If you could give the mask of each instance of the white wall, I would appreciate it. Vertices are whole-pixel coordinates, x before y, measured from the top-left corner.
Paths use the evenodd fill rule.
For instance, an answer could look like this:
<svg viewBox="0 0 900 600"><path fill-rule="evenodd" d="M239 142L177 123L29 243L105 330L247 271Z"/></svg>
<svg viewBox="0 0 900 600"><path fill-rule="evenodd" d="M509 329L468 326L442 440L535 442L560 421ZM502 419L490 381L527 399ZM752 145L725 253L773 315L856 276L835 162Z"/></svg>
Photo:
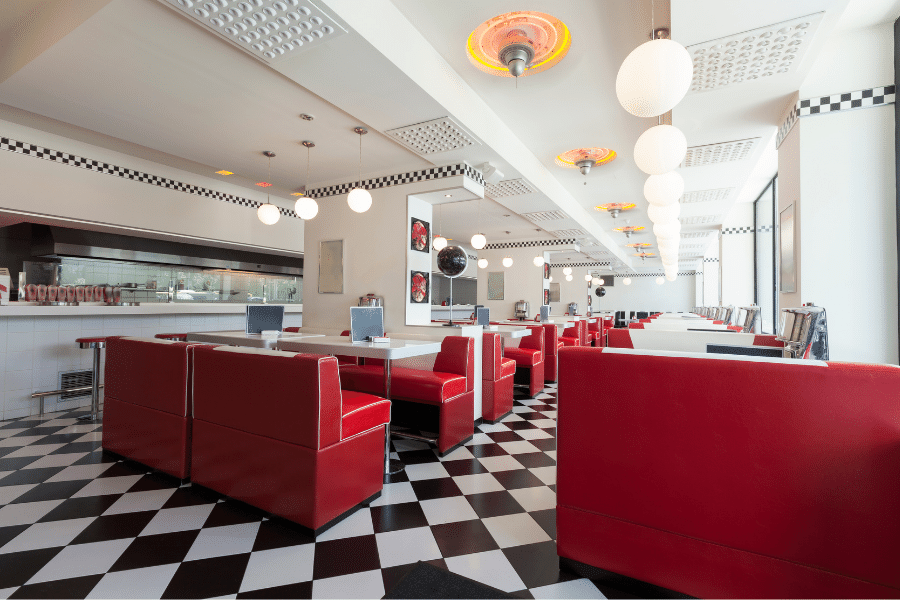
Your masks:
<svg viewBox="0 0 900 600"><path fill-rule="evenodd" d="M698 301L698 304L708 307L720 305L720 261L719 257L720 247L720 243L718 239L711 243L703 258L703 295L702 302Z"/></svg>
<svg viewBox="0 0 900 600"><path fill-rule="evenodd" d="M602 299L595 295L595 285L589 291L584 277L589 271L598 272L597 268L577 267L573 268L573 278L571 282L566 281L561 267L552 268L553 282L561 281L561 303L551 303L551 315L560 315L564 313L569 302L578 302L579 314L586 314L588 292L592 298L591 310L595 312L618 311L653 311L668 312L689 311L696 303L695 276L680 276L673 282L666 281L661 285L656 283L657 275L631 274L631 285L623 285L623 276L616 276L612 287L604 286L607 293ZM605 282L613 277L611 274L599 275Z"/></svg>
<svg viewBox="0 0 900 600"><path fill-rule="evenodd" d="M530 316L537 314L543 302L543 267L534 266L533 260L536 256L544 254L542 249L533 247L490 250L478 250L478 257L488 259L488 268L478 270L478 303L490 308L492 320L514 317L514 304L521 299L529 302ZM504 300L487 300L488 272L503 272L505 281ZM502 259L507 256L513 258L513 265L509 268L502 267ZM555 308L552 314L556 314Z"/></svg>
<svg viewBox="0 0 900 600"><path fill-rule="evenodd" d="M723 223L720 245L721 292L723 305L748 306L754 302L754 220L754 203L740 203L735 205ZM729 231L739 229L739 232Z"/></svg>

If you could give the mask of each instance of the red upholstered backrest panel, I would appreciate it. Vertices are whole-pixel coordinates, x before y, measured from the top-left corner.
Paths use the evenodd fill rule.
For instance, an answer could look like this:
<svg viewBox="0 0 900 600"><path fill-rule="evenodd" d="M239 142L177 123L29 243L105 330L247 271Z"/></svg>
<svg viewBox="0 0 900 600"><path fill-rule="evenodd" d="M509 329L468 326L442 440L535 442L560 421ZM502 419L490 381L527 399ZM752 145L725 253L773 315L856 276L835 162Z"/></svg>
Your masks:
<svg viewBox="0 0 900 600"><path fill-rule="evenodd" d="M642 323L629 323L628 326L631 329L644 329L644 324Z"/></svg>
<svg viewBox="0 0 900 600"><path fill-rule="evenodd" d="M579 328L576 322L572 327L568 327L563 330L562 338L563 337L580 339Z"/></svg>
<svg viewBox="0 0 900 600"><path fill-rule="evenodd" d="M482 380L493 381L498 378L500 371L500 362L502 358L501 338L498 333L484 332L482 336Z"/></svg>
<svg viewBox="0 0 900 600"><path fill-rule="evenodd" d="M260 353L227 351L197 346L194 358L194 417L199 419L255 434L316 449L325 448L341 439L341 396L337 362L336 358L308 354L276 356Z"/></svg>
<svg viewBox="0 0 900 600"><path fill-rule="evenodd" d="M555 356L557 353L557 347L559 334L559 330L555 324L544 324L542 326L544 330L544 346L545 356L550 355Z"/></svg>
<svg viewBox="0 0 900 600"><path fill-rule="evenodd" d="M176 342L168 343L159 340L145 341L115 337L107 340L105 371L105 396L142 406L181 416L189 415L190 365L189 343Z"/></svg>
<svg viewBox="0 0 900 600"><path fill-rule="evenodd" d="M521 338L519 346L521 348L535 350L540 350L543 358L544 348L545 350L543 327L539 326L530 326L528 327L531 331L530 335Z"/></svg>
<svg viewBox="0 0 900 600"><path fill-rule="evenodd" d="M613 328L608 330L608 347L633 349L634 348L630 333L627 329L617 329Z"/></svg>
<svg viewBox="0 0 900 600"><path fill-rule="evenodd" d="M473 338L458 336L448 336L443 339L441 350L436 356L433 371L465 375L467 380L466 392L474 389L474 342Z"/></svg>
<svg viewBox="0 0 900 600"><path fill-rule="evenodd" d="M784 343L777 340L775 335L755 335L753 345L758 346L766 346L784 348Z"/></svg>
<svg viewBox="0 0 900 600"><path fill-rule="evenodd" d="M651 321L651 319L647 318L643 319L640 319L639 322L642 323L650 323Z"/></svg>
<svg viewBox="0 0 900 600"><path fill-rule="evenodd" d="M598 319L597 321L588 322L588 331L593 332L602 332L602 321Z"/></svg>
<svg viewBox="0 0 900 600"><path fill-rule="evenodd" d="M900 366L833 363L824 368L804 361L760 362L741 360L617 354L598 349L564 348L559 356L559 397L567 400L559 405L558 468L558 503L684 536L900 588Z"/></svg>
<svg viewBox="0 0 900 600"><path fill-rule="evenodd" d="M285 332L291 332L295 333L300 331L300 327L284 327L283 330Z"/></svg>

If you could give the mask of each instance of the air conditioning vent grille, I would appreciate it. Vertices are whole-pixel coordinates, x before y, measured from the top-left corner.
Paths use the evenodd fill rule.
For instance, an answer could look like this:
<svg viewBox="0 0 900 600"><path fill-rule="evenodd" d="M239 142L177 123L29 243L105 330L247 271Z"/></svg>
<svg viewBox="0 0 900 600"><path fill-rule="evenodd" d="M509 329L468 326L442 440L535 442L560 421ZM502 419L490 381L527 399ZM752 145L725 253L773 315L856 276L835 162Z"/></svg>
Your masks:
<svg viewBox="0 0 900 600"><path fill-rule="evenodd" d="M520 178L500 181L496 184L487 184L485 187L485 196L492 198L497 198L531 194L536 192L536 188L524 179Z"/></svg>
<svg viewBox="0 0 900 600"><path fill-rule="evenodd" d="M558 238L576 238L583 237L587 235L583 230L579 229L564 229L560 230L550 231L551 234Z"/></svg>
<svg viewBox="0 0 900 600"><path fill-rule="evenodd" d="M422 156L464 148L478 144L476 138L463 129L452 117L447 116L429 121L393 129L384 132L389 136L414 152Z"/></svg>
<svg viewBox="0 0 900 600"><path fill-rule="evenodd" d="M718 189L702 190L686 192L679 201L683 204L726 200L736 188L720 188Z"/></svg>
<svg viewBox="0 0 900 600"><path fill-rule="evenodd" d="M683 163L684 167L704 166L747 159L750 155L760 138L750 138L752 139L739 140L701 146L689 147Z"/></svg>
<svg viewBox="0 0 900 600"><path fill-rule="evenodd" d="M699 215L697 216L683 217L678 219L682 225L692 225L711 224L721 219L723 215Z"/></svg>
<svg viewBox="0 0 900 600"><path fill-rule="evenodd" d="M78 388L89 387L93 385L93 374L92 370L78 370L78 371L59 372L59 390L66 390ZM87 396L91 396L91 390L76 392L64 392L60 394L59 401L63 401Z"/></svg>
<svg viewBox="0 0 900 600"><path fill-rule="evenodd" d="M536 223L541 222L566 219L569 215L561 211L539 211L541 212L522 213L521 216L532 222Z"/></svg>

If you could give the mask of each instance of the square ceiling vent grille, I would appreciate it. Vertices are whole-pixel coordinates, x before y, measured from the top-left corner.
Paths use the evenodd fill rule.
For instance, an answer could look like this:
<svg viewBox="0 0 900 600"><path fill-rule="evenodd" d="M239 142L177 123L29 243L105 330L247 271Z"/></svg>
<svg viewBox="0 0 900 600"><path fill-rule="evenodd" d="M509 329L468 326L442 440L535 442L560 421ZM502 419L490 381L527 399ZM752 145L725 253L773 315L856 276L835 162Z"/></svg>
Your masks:
<svg viewBox="0 0 900 600"><path fill-rule="evenodd" d="M563 211L542 211L540 212L523 213L521 216L532 222L537 223L549 221L565 219L569 217Z"/></svg>
<svg viewBox="0 0 900 600"><path fill-rule="evenodd" d="M715 201L722 201L727 199L736 188L721 188L717 189L703 190L687 192L683 195L680 201L682 204L691 203L697 203Z"/></svg>
<svg viewBox="0 0 900 600"><path fill-rule="evenodd" d="M750 139L726 142L701 146L688 147L683 167L703 166L747 159L760 138L752 138Z"/></svg>
<svg viewBox="0 0 900 600"><path fill-rule="evenodd" d="M587 233L580 229L565 229L561 230L550 231L549 233L560 239L573 238L586 237Z"/></svg>
<svg viewBox="0 0 900 600"><path fill-rule="evenodd" d="M686 47L693 60L693 76L690 91L695 93L715 90L728 86L786 74L795 70L809 47L815 32L825 12L817 13Z"/></svg>
<svg viewBox="0 0 900 600"><path fill-rule="evenodd" d="M273 64L297 55L301 52L347 33L345 29L320 8L308 0L160 0L199 22L206 28L268 64Z"/></svg>
<svg viewBox="0 0 900 600"><path fill-rule="evenodd" d="M519 178L501 181L496 184L488 184L485 188L485 195L491 198L496 198L507 197L530 194L536 192L536 188L524 179Z"/></svg>
<svg viewBox="0 0 900 600"><path fill-rule="evenodd" d="M682 239L702 239L706 238L716 233L712 231L701 231L703 232L698 232L682 233L681 236Z"/></svg>
<svg viewBox="0 0 900 600"><path fill-rule="evenodd" d="M721 219L723 215L704 215L702 216L692 216L679 218L679 222L683 225L694 225L711 224Z"/></svg>
<svg viewBox="0 0 900 600"><path fill-rule="evenodd" d="M469 147L480 143L473 136L463 129L461 125L451 117L447 116L429 121L385 131L385 133L417 154L424 156Z"/></svg>

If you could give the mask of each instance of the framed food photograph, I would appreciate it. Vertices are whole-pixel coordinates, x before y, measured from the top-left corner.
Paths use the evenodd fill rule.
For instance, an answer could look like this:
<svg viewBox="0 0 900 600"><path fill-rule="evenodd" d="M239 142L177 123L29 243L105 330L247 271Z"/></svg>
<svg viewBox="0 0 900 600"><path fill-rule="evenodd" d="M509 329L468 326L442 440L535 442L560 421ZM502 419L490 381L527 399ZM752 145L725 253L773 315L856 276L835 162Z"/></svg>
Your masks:
<svg viewBox="0 0 900 600"><path fill-rule="evenodd" d="M411 229L410 246L412 250L426 253L430 253L430 224L424 220L413 218L411 220Z"/></svg>
<svg viewBox="0 0 900 600"><path fill-rule="evenodd" d="M551 274L550 273L550 264L546 262L545 262L543 266L544 279L546 280L550 279Z"/></svg>
<svg viewBox="0 0 900 600"><path fill-rule="evenodd" d="M411 271L411 282L410 299L412 303L427 303L429 300L429 292L430 274L425 272L417 271Z"/></svg>
<svg viewBox="0 0 900 600"><path fill-rule="evenodd" d="M543 292L543 305L549 305L550 301L550 290L548 289L544 289Z"/></svg>

